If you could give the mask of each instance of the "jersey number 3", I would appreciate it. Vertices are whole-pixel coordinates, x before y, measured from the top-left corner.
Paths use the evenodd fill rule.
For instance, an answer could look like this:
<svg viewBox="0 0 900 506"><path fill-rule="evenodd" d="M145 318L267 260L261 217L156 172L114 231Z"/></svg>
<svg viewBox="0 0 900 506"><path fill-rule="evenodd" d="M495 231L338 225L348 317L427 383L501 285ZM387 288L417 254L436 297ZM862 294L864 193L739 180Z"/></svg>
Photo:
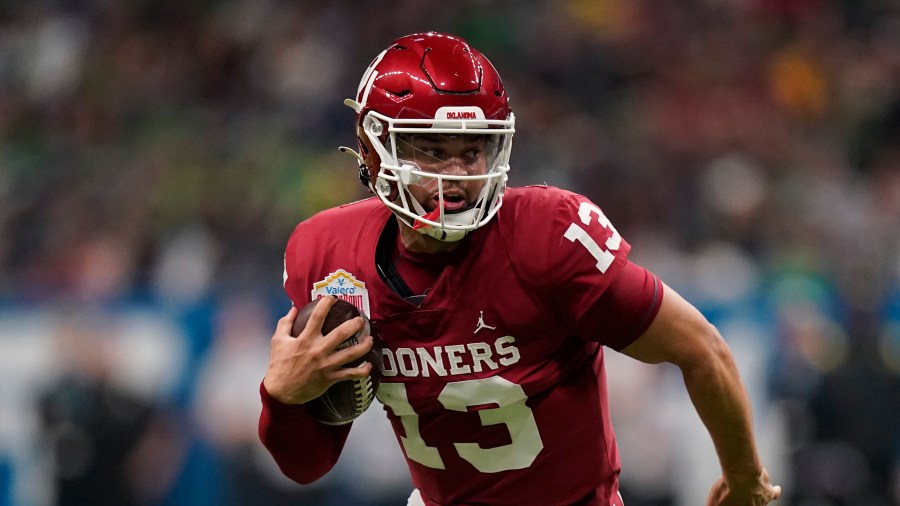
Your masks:
<svg viewBox="0 0 900 506"><path fill-rule="evenodd" d="M605 249L600 246L583 227L576 223L571 223L563 236L571 242L579 241L597 261L596 266L601 273L605 273L615 259L612 252L618 250L621 244L621 237L608 219L598 207L588 202L581 202L578 213L579 218L583 225L590 226L592 221L592 215L596 215L598 225L612 232L610 236L605 242Z"/></svg>
<svg viewBox="0 0 900 506"><path fill-rule="evenodd" d="M543 445L532 411L526 404L527 398L521 386L497 376L480 379L452 382L447 384L437 398L446 410L466 412L468 407L495 403L497 407L478 410L482 425L505 424L511 437L509 444L491 448L483 448L476 443L454 443L454 447L459 456L485 474L529 467L542 449ZM405 385L401 383L381 383L377 394L380 401L391 409L400 420L406 435L399 438L408 458L430 468L445 469L444 463L437 448L427 445L419 431L419 417L409 402Z"/></svg>

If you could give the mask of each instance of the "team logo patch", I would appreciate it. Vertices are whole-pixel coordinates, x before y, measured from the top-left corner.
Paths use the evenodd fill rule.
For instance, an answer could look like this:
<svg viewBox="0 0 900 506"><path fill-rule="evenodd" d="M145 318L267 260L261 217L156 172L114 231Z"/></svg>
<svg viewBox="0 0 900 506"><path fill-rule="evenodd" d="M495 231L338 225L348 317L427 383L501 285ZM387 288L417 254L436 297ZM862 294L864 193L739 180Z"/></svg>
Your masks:
<svg viewBox="0 0 900 506"><path fill-rule="evenodd" d="M358 307L367 316L371 315L369 304L369 299L367 290L364 282L358 280L350 273L342 269L338 269L319 282L314 283L311 293L311 299L316 300L326 296L331 295L351 303Z"/></svg>

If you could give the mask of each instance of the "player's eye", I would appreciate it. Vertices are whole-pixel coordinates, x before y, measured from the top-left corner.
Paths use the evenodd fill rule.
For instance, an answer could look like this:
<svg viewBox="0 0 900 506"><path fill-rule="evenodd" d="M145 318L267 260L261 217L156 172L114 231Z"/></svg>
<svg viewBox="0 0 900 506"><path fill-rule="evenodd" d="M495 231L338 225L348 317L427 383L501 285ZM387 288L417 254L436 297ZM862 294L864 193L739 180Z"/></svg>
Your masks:
<svg viewBox="0 0 900 506"><path fill-rule="evenodd" d="M432 147L425 147L420 149L420 152L426 156L426 157L436 161L444 158L445 152L440 149Z"/></svg>

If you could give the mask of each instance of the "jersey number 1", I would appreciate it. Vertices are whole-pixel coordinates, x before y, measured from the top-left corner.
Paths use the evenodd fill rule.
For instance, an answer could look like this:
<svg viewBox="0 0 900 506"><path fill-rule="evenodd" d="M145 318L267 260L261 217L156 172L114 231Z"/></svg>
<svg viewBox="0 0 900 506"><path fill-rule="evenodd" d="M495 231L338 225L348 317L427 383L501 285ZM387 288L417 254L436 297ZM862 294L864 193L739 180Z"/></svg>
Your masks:
<svg viewBox="0 0 900 506"><path fill-rule="evenodd" d="M605 273L615 259L612 252L618 250L621 244L621 237L608 219L598 207L588 202L582 202L579 208L578 215L582 223L586 226L591 225L592 214L596 215L598 224L611 231L611 235L605 242L605 250L596 242L583 227L576 223L572 223L563 236L571 242L579 241L597 261L596 266L601 273Z"/></svg>

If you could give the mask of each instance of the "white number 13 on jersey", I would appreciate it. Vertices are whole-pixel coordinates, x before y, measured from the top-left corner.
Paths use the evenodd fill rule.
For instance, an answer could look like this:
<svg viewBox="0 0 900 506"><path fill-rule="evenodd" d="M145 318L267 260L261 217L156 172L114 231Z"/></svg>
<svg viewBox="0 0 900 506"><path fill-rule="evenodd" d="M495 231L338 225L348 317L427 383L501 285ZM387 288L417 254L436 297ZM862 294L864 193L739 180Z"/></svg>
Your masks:
<svg viewBox="0 0 900 506"><path fill-rule="evenodd" d="M504 424L510 435L510 443L492 448L483 448L477 443L453 443L456 453L482 473L492 473L529 467L544 447L531 409L526 405L527 397L522 387L503 378L496 376L485 378L447 383L437 399L448 410L466 413L468 407L495 403L493 408L482 409L478 411L482 426ZM419 416L409 402L405 385L401 383L382 383L377 394L380 401L391 409L402 423L405 433L400 440L408 458L425 466L437 469L446 468L437 448L428 445L422 437L419 428Z"/></svg>
<svg viewBox="0 0 900 506"><path fill-rule="evenodd" d="M605 249L598 244L583 227L576 223L572 223L563 236L571 242L579 241L597 261L596 266L601 273L605 273L615 259L612 252L618 250L621 244L621 237L608 219L598 207L588 202L582 202L579 208L578 215L582 223L586 226L590 226L592 214L596 216L598 224L611 232L611 236L605 242Z"/></svg>

